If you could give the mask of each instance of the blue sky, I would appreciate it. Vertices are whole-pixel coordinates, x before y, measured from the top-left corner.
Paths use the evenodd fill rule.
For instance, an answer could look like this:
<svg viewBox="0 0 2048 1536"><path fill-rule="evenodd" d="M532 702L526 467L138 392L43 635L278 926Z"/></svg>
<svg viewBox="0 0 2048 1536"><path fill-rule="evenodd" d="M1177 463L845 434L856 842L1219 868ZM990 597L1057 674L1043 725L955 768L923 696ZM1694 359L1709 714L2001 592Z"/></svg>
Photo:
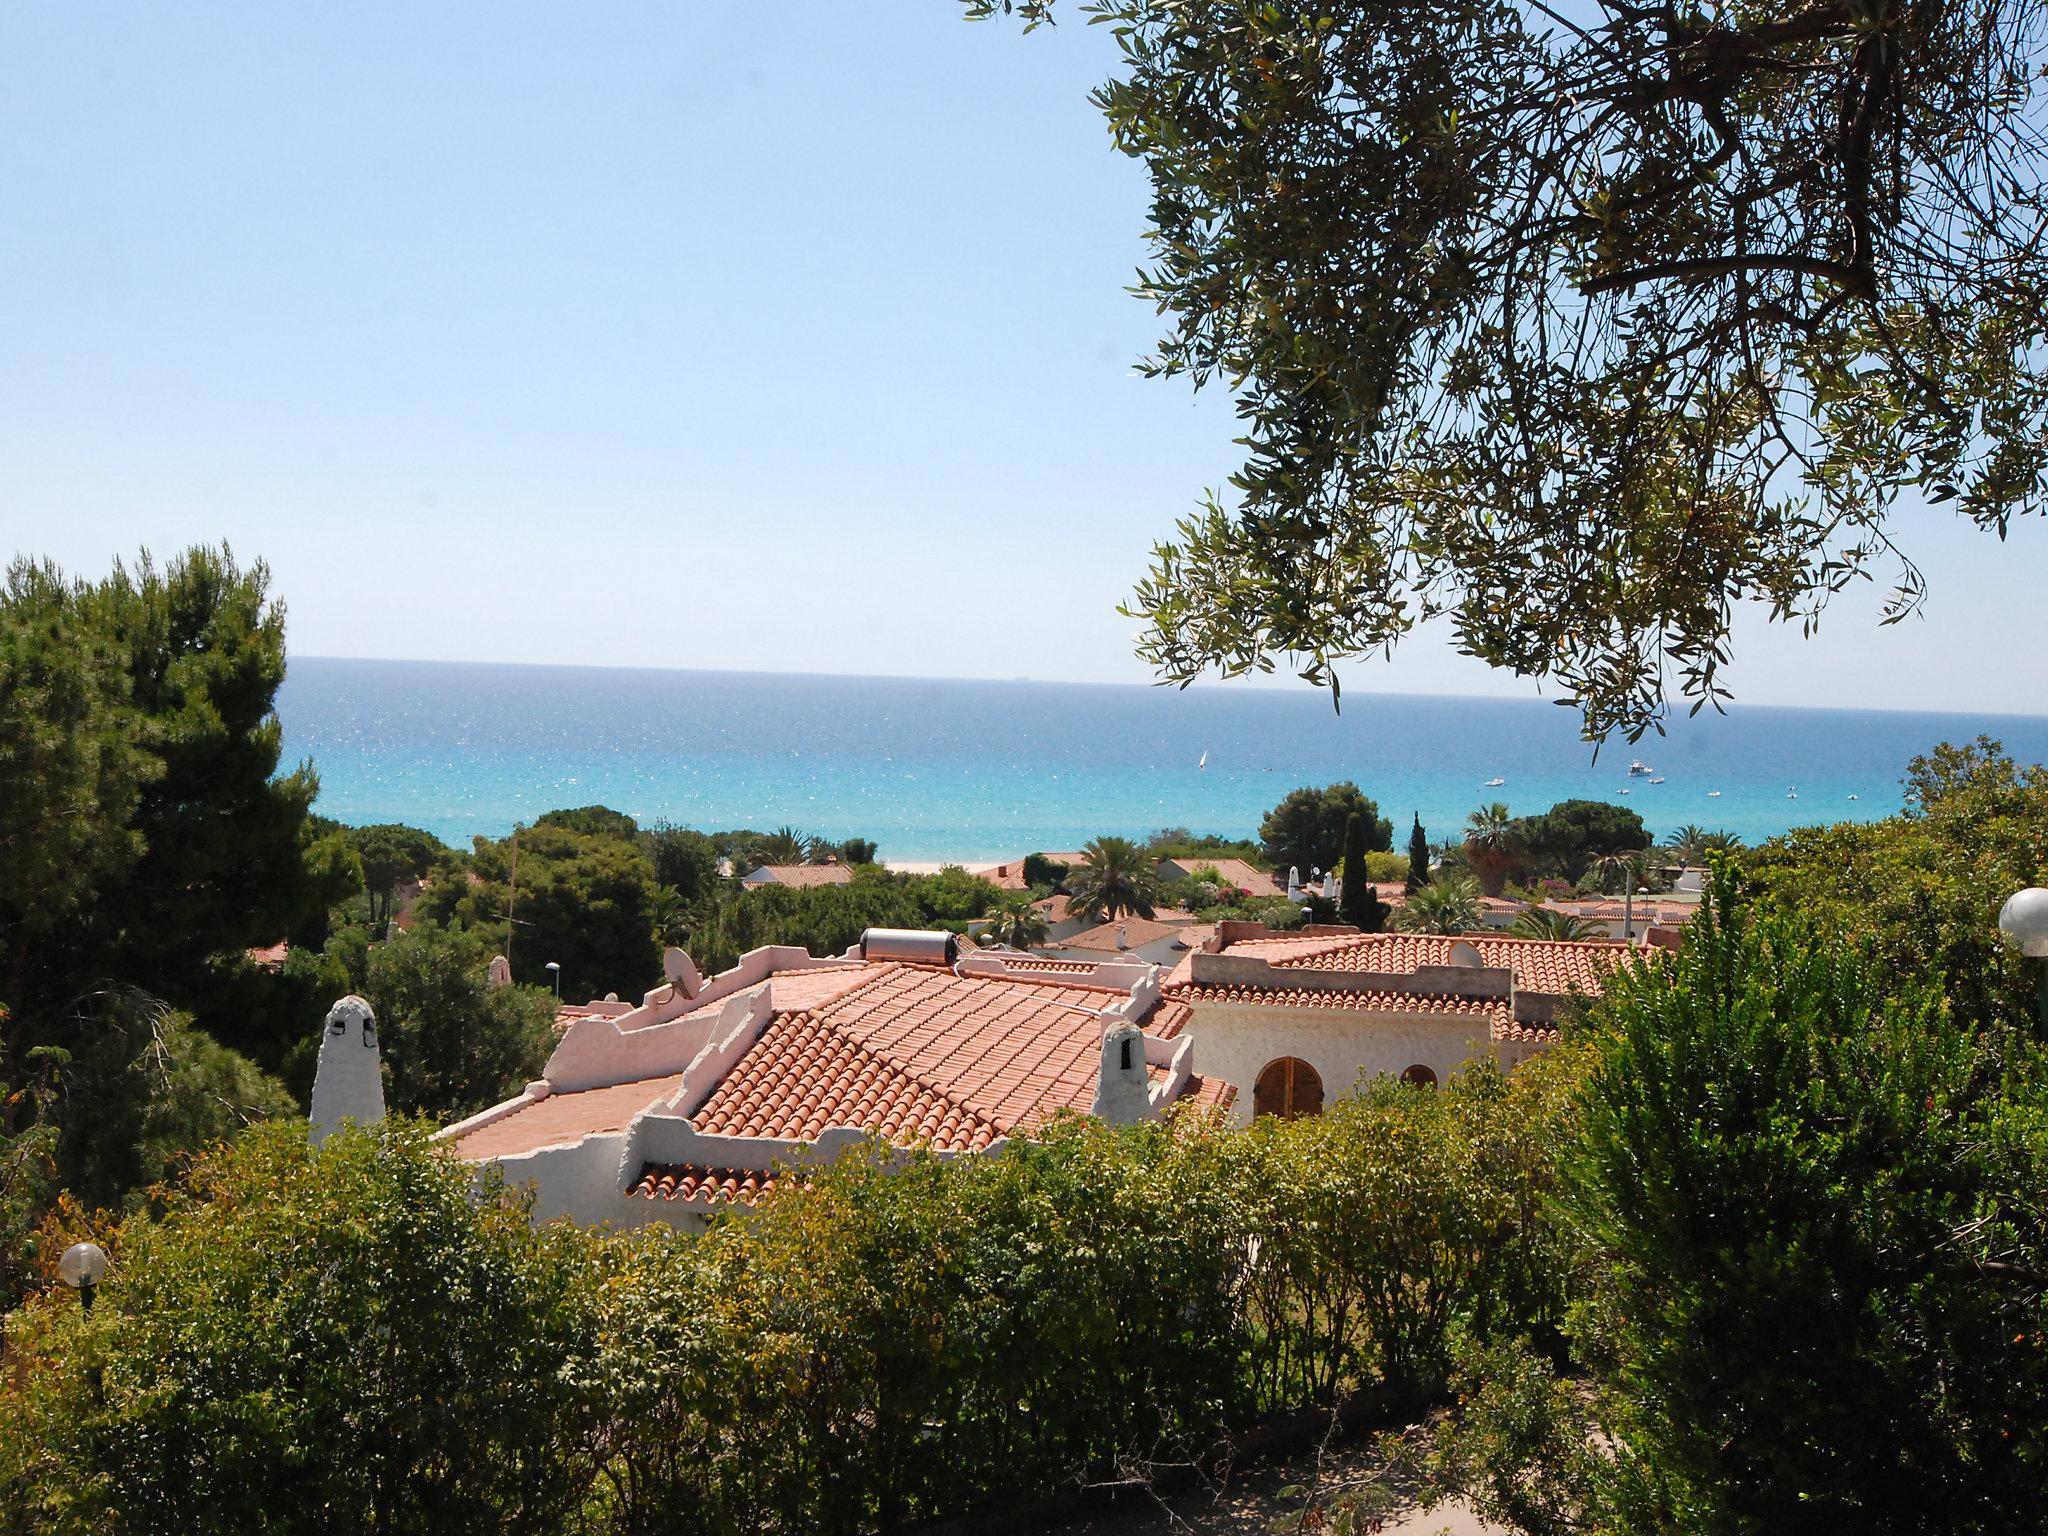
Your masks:
<svg viewBox="0 0 2048 1536"><path fill-rule="evenodd" d="M272 564L297 650L314 654L1142 681L1120 602L1157 537L1237 464L1227 397L1131 376L1156 320L1123 290L1143 256L1144 174L1114 151L1085 93L1112 64L1102 29L967 25L949 0L878 5L731 5L0 6L0 545L97 572L118 552L222 538ZM1730 677L1740 698L1766 702L2048 712L2037 594L2048 529L2030 523L2002 547L1938 512L1918 512L1904 531L1935 584L1926 619L1879 632L1874 590L1840 602L1818 642L1745 620ZM1353 663L1349 688L1529 694L1425 634L1392 663Z"/></svg>

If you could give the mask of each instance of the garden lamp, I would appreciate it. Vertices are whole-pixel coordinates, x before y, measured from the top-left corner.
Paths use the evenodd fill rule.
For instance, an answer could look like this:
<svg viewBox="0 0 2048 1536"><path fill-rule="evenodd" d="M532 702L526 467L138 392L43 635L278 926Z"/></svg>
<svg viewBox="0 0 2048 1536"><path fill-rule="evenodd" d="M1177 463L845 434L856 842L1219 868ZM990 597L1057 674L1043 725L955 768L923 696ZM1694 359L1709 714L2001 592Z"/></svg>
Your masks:
<svg viewBox="0 0 2048 1536"><path fill-rule="evenodd" d="M2037 962L2037 1015L2044 1028L2048 1028L2048 889L2030 887L2017 892L2007 899L1999 913L1998 924L2003 937L2023 955Z"/></svg>
<svg viewBox="0 0 2048 1536"><path fill-rule="evenodd" d="M559 1002L560 996L560 985L561 967L559 963L551 961L546 963L545 968L552 973L555 994Z"/></svg>
<svg viewBox="0 0 2048 1536"><path fill-rule="evenodd" d="M87 1241L74 1244L65 1250L59 1261L59 1276L65 1283L78 1291L83 1311L90 1313L93 1304L95 1288L107 1270L109 1261L103 1249L94 1243Z"/></svg>

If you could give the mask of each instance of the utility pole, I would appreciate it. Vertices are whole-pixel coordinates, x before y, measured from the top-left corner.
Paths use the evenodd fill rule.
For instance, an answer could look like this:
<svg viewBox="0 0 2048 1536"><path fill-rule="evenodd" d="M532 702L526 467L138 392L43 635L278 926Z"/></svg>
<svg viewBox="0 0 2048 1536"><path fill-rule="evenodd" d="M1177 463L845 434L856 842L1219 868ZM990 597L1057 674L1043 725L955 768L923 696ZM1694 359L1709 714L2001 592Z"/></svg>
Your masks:
<svg viewBox="0 0 2048 1536"><path fill-rule="evenodd" d="M506 919L507 923L507 935L505 948L508 970L511 965L516 913L518 839L522 824L515 823L511 838L510 868Z"/></svg>

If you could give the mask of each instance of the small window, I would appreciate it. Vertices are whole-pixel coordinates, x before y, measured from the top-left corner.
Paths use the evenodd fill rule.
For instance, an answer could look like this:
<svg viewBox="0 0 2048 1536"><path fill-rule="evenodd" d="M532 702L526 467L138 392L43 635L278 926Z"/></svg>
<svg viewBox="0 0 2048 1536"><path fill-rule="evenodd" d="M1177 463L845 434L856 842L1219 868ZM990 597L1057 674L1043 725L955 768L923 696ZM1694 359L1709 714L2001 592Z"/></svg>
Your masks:
<svg viewBox="0 0 2048 1536"><path fill-rule="evenodd" d="M1401 1075L1401 1082L1419 1088L1435 1088L1438 1084L1437 1074L1429 1067L1421 1064L1415 1064L1406 1069Z"/></svg>
<svg viewBox="0 0 2048 1536"><path fill-rule="evenodd" d="M1275 1115L1286 1118L1319 1114L1323 1106L1323 1085L1314 1068L1304 1061L1292 1057L1274 1060L1261 1071L1255 1083L1253 1099L1255 1116Z"/></svg>

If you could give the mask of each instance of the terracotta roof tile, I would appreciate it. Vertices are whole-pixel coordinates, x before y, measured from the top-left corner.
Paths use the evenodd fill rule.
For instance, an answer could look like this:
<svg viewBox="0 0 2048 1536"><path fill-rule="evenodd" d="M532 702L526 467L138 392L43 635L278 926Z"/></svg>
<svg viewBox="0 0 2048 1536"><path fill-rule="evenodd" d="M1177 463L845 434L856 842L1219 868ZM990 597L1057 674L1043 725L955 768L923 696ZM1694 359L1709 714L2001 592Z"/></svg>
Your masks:
<svg viewBox="0 0 2048 1536"><path fill-rule="evenodd" d="M850 884L854 878L851 866L834 863L820 864L772 865L758 867L745 877L746 884L778 884L793 888L805 888L827 885Z"/></svg>
<svg viewBox="0 0 2048 1536"><path fill-rule="evenodd" d="M642 1169L641 1177L629 1192L635 1198L692 1201L708 1204L754 1204L778 1183L778 1173L687 1164L647 1164Z"/></svg>
<svg viewBox="0 0 2048 1536"><path fill-rule="evenodd" d="M1251 939L1231 945L1227 953L1265 959L1276 968L1393 973L1410 972L1424 965L1447 965L1453 944L1471 943L1486 966L1512 969L1518 990L1557 995L1575 990L1597 995L1605 975L1626 958L1628 946L1608 941L1573 942L1518 938L1494 934L1476 934L1457 937L1421 934L1378 934L1340 937Z"/></svg>
<svg viewBox="0 0 2048 1536"><path fill-rule="evenodd" d="M1053 947L1099 950L1113 954L1186 932L1193 925L1192 914L1168 910L1148 919L1133 916L1108 921L1058 941ZM1119 947L1119 929L1123 929L1125 942Z"/></svg>

